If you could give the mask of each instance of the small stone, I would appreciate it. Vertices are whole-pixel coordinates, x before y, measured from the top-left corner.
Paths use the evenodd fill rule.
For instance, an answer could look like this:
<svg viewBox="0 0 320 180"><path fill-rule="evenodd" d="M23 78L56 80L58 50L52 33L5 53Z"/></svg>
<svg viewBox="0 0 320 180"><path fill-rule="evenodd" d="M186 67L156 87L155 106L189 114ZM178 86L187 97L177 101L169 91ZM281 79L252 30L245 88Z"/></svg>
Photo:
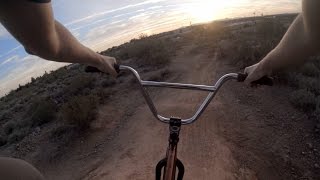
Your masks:
<svg viewBox="0 0 320 180"><path fill-rule="evenodd" d="M307 145L309 149L313 149L313 145L311 143L307 143Z"/></svg>
<svg viewBox="0 0 320 180"><path fill-rule="evenodd" d="M318 169L320 168L319 164L315 163L317 164L314 164L314 167Z"/></svg>
<svg viewBox="0 0 320 180"><path fill-rule="evenodd" d="M300 153L303 155L305 155L307 153L303 151L303 152Z"/></svg>
<svg viewBox="0 0 320 180"><path fill-rule="evenodd" d="M319 151L315 148L315 149L312 150L315 152Z"/></svg>

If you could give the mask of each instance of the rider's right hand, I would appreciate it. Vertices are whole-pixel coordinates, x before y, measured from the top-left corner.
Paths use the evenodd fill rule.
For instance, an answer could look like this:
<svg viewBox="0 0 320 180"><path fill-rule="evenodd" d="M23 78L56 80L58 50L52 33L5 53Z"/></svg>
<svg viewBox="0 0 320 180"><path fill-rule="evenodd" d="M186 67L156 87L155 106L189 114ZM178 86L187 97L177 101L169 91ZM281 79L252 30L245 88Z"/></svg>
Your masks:
<svg viewBox="0 0 320 180"><path fill-rule="evenodd" d="M251 85L251 83L265 76L270 76L271 74L271 70L268 70L268 68L266 68L266 66L263 60L258 63L245 68L245 73L249 75L248 76L245 81L245 82L247 85Z"/></svg>
<svg viewBox="0 0 320 180"><path fill-rule="evenodd" d="M101 59L99 64L94 67L98 68L100 71L110 74L115 77L118 75L117 71L115 69L115 64L117 64L116 59L113 57L105 56L101 55Z"/></svg>

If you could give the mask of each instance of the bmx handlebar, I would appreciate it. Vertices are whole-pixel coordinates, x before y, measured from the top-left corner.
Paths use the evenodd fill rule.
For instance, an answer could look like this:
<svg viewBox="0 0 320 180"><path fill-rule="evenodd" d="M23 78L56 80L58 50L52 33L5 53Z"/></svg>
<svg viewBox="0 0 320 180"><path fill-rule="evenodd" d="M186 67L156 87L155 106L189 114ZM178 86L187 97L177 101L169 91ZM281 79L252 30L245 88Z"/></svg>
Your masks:
<svg viewBox="0 0 320 180"><path fill-rule="evenodd" d="M181 119L181 124L184 125L190 124L196 121L201 115L205 110L223 84L230 80L237 80L238 82L242 82L246 79L247 75L240 73L231 73L223 75L213 86L205 85L192 84L172 83L166 82L146 81L142 80L138 72L133 68L129 66L119 65L115 65L116 72L124 71L128 71L132 73L139 84L139 88L149 107L154 117L160 121L164 123L170 123L170 117L165 117L159 114L146 88L147 87L171 88L180 89L186 89L200 91L205 91L209 93L198 109L192 117L185 119ZM272 79L268 77L264 77L259 80L254 82L255 84L266 85L272 85ZM91 67L87 67L85 72L101 72L97 68Z"/></svg>

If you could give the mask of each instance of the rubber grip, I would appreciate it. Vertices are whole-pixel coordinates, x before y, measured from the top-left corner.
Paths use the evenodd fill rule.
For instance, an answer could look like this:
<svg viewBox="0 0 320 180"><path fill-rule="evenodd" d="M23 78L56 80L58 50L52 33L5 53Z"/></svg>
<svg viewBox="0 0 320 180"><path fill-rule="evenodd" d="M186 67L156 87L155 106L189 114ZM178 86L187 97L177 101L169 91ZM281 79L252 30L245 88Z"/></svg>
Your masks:
<svg viewBox="0 0 320 180"><path fill-rule="evenodd" d="M85 72L92 73L101 72L103 71L101 71L97 68L92 66L88 66L85 68ZM114 64L114 68L118 74L120 71L120 66L118 64Z"/></svg>
<svg viewBox="0 0 320 180"><path fill-rule="evenodd" d="M258 80L251 82L251 84L256 85L262 85L273 86L273 79L271 77L265 76L263 77ZM244 82L248 75L247 74L239 73L238 74L238 82Z"/></svg>

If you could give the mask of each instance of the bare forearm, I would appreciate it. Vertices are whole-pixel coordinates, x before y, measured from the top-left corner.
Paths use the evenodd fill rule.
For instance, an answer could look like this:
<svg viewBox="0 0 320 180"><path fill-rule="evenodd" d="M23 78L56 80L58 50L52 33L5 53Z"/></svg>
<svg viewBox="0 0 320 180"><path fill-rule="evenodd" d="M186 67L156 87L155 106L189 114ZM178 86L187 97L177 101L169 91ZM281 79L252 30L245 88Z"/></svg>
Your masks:
<svg viewBox="0 0 320 180"><path fill-rule="evenodd" d="M0 1L0 21L15 38L24 46L27 51L45 59L55 61L61 62L80 63L97 67L102 71L109 73L115 76L118 74L113 67L116 62L115 58L101 55L84 46L60 23L54 20L51 3L34 3L27 1L22 1L18 3L11 1Z"/></svg>
<svg viewBox="0 0 320 180"><path fill-rule="evenodd" d="M92 50L82 45L65 27L59 23L60 22L55 21L55 27L57 36L57 39L59 46L57 53L58 54L46 54L42 55L45 56L49 59L56 61L60 61L74 63L80 63L95 66L98 64L102 64L99 62L102 61L102 57L98 54Z"/></svg>
<svg viewBox="0 0 320 180"><path fill-rule="evenodd" d="M278 71L289 67L293 67L303 63L310 56L315 53L316 50L313 47L312 43L308 40L306 31L305 30L303 16L299 15L290 27L279 44L278 44L276 48L269 53L261 62L263 66L271 71Z"/></svg>
<svg viewBox="0 0 320 180"><path fill-rule="evenodd" d="M302 5L303 11L296 19L290 27L285 35L281 41L276 48L267 55L261 62L261 64L271 71L278 71L289 67L293 67L301 64L305 62L310 56L315 55L319 52L320 48L320 22L318 17L320 17L320 13L318 10L320 6L320 1L316 0L303 0Z"/></svg>

